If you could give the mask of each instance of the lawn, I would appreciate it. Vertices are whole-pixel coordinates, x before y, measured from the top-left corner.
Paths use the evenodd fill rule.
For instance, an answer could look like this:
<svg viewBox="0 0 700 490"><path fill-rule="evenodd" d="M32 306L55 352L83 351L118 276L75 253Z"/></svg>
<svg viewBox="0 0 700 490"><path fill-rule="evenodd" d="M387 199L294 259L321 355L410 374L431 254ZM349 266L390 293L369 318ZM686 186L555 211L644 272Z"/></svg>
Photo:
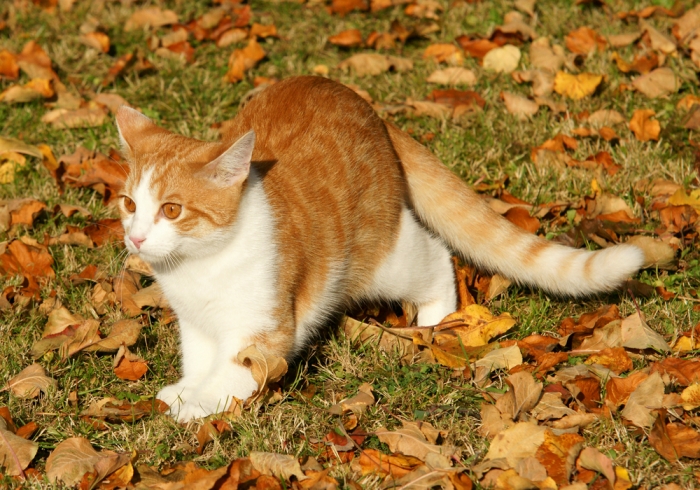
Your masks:
<svg viewBox="0 0 700 490"><path fill-rule="evenodd" d="M700 487L700 363L694 359L700 347L700 255L697 250L700 204L700 10L690 2L606 0L468 1L326 0L232 4L218 1L8 0L0 5L0 386L0 477L7 488L119 488L335 488L443 487L470 488L695 488ZM527 230L568 245L596 249L632 239L645 248L648 266L617 292L585 298L558 297L511 283L457 260L461 310L434 330L410 329L411 305L365 305L332 323L286 371L270 381L265 394L228 413L182 425L167 416L153 399L160 387L179 379L177 323L144 264L125 256L115 198L124 170L113 113L121 103L132 105L170 131L204 140L216 140L222 123L235 117L242 103L275 82L294 75L325 76L356 89L382 115L423 143L499 212ZM29 379L15 378L32 365Z"/></svg>

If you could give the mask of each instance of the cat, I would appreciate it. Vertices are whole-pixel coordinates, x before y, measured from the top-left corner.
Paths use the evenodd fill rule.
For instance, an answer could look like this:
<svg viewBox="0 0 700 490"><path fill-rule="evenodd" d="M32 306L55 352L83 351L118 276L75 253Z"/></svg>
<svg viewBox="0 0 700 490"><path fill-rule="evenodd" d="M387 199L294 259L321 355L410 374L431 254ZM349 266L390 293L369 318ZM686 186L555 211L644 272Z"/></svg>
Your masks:
<svg viewBox="0 0 700 490"><path fill-rule="evenodd" d="M390 122L382 120L367 102L343 85L321 77L293 77L274 84L251 99L228 126L220 142L203 142L166 131L136 110L123 106L116 115L120 140L130 171L119 200L127 250L149 263L179 322L183 374L181 380L160 390L156 397L170 406L170 415L183 422L225 410L233 396L244 401L258 388L249 369L237 361L237 353L253 344L265 354L292 359L329 317L360 300L403 300L418 306L417 325L434 325L456 309L456 291L451 249L476 265L558 295L587 295L613 289L642 266L644 255L638 247L622 244L594 252L563 247L520 229L496 213L428 150Z"/></svg>

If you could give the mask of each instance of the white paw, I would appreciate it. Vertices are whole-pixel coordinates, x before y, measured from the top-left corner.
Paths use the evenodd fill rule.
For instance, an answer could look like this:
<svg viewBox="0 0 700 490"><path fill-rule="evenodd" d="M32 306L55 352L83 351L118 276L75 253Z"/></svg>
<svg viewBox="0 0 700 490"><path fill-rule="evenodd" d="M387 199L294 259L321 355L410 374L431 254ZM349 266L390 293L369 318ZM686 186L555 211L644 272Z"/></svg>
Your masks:
<svg viewBox="0 0 700 490"><path fill-rule="evenodd" d="M179 422L183 424L192 420L205 417L215 412L216 411L193 402L184 402L186 403L170 409L169 414Z"/></svg>
<svg viewBox="0 0 700 490"><path fill-rule="evenodd" d="M160 390L156 396L156 398L164 402L170 406L172 411L177 411L177 407L185 403L192 395L195 392L196 388L192 387L188 387L188 383L184 383L184 379L177 383L166 386Z"/></svg>

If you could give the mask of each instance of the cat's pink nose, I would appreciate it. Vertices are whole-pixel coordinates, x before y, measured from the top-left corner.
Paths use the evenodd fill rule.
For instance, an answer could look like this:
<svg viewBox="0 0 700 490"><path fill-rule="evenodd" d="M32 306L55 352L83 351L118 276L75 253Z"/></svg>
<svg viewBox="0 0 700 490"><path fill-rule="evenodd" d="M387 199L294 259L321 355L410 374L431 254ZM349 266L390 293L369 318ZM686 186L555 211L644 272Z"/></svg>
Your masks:
<svg viewBox="0 0 700 490"><path fill-rule="evenodd" d="M140 249L142 244L146 239L145 237L139 237L130 235L129 238L130 240L134 245L137 249Z"/></svg>

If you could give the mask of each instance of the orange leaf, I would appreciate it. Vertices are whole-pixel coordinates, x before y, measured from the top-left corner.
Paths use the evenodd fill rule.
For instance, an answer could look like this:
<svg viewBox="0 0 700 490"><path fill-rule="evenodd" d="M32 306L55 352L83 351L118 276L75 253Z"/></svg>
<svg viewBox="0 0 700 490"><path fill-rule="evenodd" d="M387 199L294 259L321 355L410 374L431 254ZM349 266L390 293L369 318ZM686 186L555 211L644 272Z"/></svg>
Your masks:
<svg viewBox="0 0 700 490"><path fill-rule="evenodd" d="M115 368L114 371L117 376L121 379L135 381L141 378L148 370L147 364L143 361L137 361L133 362L125 357L123 357Z"/></svg>
<svg viewBox="0 0 700 490"><path fill-rule="evenodd" d="M520 207L513 207L506 212L503 216L517 226L531 233L536 233L540 226L539 220L535 217L531 216L528 211Z"/></svg>
<svg viewBox="0 0 700 490"><path fill-rule="evenodd" d="M351 29L349 30L343 31L336 35L329 37L328 40L331 44L337 45L343 47L356 47L361 45L363 41L361 33L359 29Z"/></svg>
<svg viewBox="0 0 700 490"><path fill-rule="evenodd" d="M19 67L16 56L12 53L4 49L0 51L0 77L3 77L11 79L17 79L19 75Z"/></svg>
<svg viewBox="0 0 700 490"><path fill-rule="evenodd" d="M252 23L254 24L251 26L249 34L251 38L254 37L262 38L273 37L278 37L277 29L275 25L264 25L256 23Z"/></svg>
<svg viewBox="0 0 700 490"><path fill-rule="evenodd" d="M224 79L233 83L243 80L245 76L245 71L253 67L267 55L255 38L252 38L244 49L236 49L231 55L229 59L229 69Z"/></svg>
<svg viewBox="0 0 700 490"><path fill-rule="evenodd" d="M481 59L491 50L499 47L499 45L489 40L485 39L470 40L467 36L462 35L455 39L465 52L474 58Z"/></svg>
<svg viewBox="0 0 700 490"><path fill-rule="evenodd" d="M570 32L565 39L565 43L567 48L574 53L586 55L596 50L601 51L605 49L606 43L605 39L592 29L588 27L582 27Z"/></svg>
<svg viewBox="0 0 700 490"><path fill-rule="evenodd" d="M659 122L655 119L651 119L656 113L650 109L639 109L635 111L629 124L630 129L638 140L644 142L651 140L657 141L659 137L661 127Z"/></svg>

